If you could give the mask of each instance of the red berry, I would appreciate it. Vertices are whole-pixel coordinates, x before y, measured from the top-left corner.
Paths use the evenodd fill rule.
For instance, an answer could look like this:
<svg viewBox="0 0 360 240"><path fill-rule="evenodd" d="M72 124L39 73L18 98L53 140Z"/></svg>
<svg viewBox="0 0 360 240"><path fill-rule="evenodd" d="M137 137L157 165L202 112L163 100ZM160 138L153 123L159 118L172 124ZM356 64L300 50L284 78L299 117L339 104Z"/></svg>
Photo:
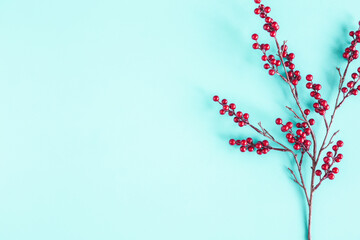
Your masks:
<svg viewBox="0 0 360 240"><path fill-rule="evenodd" d="M336 151L340 148L336 145L335 145L331 148L335 151Z"/></svg>
<svg viewBox="0 0 360 240"><path fill-rule="evenodd" d="M293 138L293 135L291 133L287 133L289 134L286 134L286 138L289 139Z"/></svg>
<svg viewBox="0 0 360 240"><path fill-rule="evenodd" d="M249 143L252 143L253 141L253 139L252 138L248 138L245 140Z"/></svg>
<svg viewBox="0 0 360 240"><path fill-rule="evenodd" d="M223 103L221 104L227 104L228 103L227 99L223 99L221 102Z"/></svg>
<svg viewBox="0 0 360 240"><path fill-rule="evenodd" d="M335 178L335 175L332 173L331 172L328 176L329 179L332 180Z"/></svg>
<svg viewBox="0 0 360 240"><path fill-rule="evenodd" d="M355 81L351 81L347 83L347 87L352 88L353 88L355 83L353 82Z"/></svg>
<svg viewBox="0 0 360 240"><path fill-rule="evenodd" d="M269 75L271 75L271 76L275 74L275 70L274 69L270 69L272 70L269 70Z"/></svg>
<svg viewBox="0 0 360 240"><path fill-rule="evenodd" d="M276 35L276 31L271 31L270 34L271 37L275 37Z"/></svg>
<svg viewBox="0 0 360 240"><path fill-rule="evenodd" d="M322 169L326 171L327 170L329 169L329 165L327 164L323 164L321 167Z"/></svg>
<svg viewBox="0 0 360 240"><path fill-rule="evenodd" d="M246 112L243 116L244 119L249 119L249 114L247 113Z"/></svg>
<svg viewBox="0 0 360 240"><path fill-rule="evenodd" d="M243 127L245 124L245 122L241 121L239 121L238 125L240 126L238 127Z"/></svg>
<svg viewBox="0 0 360 240"><path fill-rule="evenodd" d="M292 147L296 150L300 150L301 146L298 144L296 144Z"/></svg>
<svg viewBox="0 0 360 240"><path fill-rule="evenodd" d="M328 157L324 157L323 160L325 163L329 163L330 162L330 158Z"/></svg>
<svg viewBox="0 0 360 240"><path fill-rule="evenodd" d="M264 11L267 13L270 13L271 12L271 8L269 7L265 7Z"/></svg>
<svg viewBox="0 0 360 240"><path fill-rule="evenodd" d="M257 143L256 143L255 147L258 149L262 148L262 144L263 143L259 142Z"/></svg>
<svg viewBox="0 0 360 240"><path fill-rule="evenodd" d="M253 34L252 37L253 40L258 40L258 34Z"/></svg>
<svg viewBox="0 0 360 240"><path fill-rule="evenodd" d="M239 110L236 114L237 117L240 118L243 116L243 113L240 111Z"/></svg>
<svg viewBox="0 0 360 240"><path fill-rule="evenodd" d="M258 155L261 155L262 153L263 152L259 149L256 151Z"/></svg>
<svg viewBox="0 0 360 240"><path fill-rule="evenodd" d="M309 122L310 125L314 125L315 124L315 120L314 119L310 119Z"/></svg>
<svg viewBox="0 0 360 240"><path fill-rule="evenodd" d="M248 151L251 152L255 151L254 150L254 147L250 146L249 148L248 146Z"/></svg>
<svg viewBox="0 0 360 240"><path fill-rule="evenodd" d="M304 143L304 145L310 147L312 143L311 142L310 140L305 140Z"/></svg>
<svg viewBox="0 0 360 240"><path fill-rule="evenodd" d="M229 105L230 109L234 110L236 107L237 106L233 103L232 103Z"/></svg>
<svg viewBox="0 0 360 240"><path fill-rule="evenodd" d="M351 76L354 80L358 78L358 74L357 73L353 73Z"/></svg>
<svg viewBox="0 0 360 240"><path fill-rule="evenodd" d="M340 141L337 141L337 146L339 147L343 147L344 146L344 142L342 140L338 140Z"/></svg>
<svg viewBox="0 0 360 240"><path fill-rule="evenodd" d="M283 125L281 128L282 133L283 132L287 132L289 129L290 128L286 125Z"/></svg>
<svg viewBox="0 0 360 240"><path fill-rule="evenodd" d="M267 140L263 140L265 141L262 141L263 146L265 146L265 147L269 146L269 142Z"/></svg>
<svg viewBox="0 0 360 240"><path fill-rule="evenodd" d="M261 0L254 0L255 3L260 4L261 2Z"/></svg>
<svg viewBox="0 0 360 240"><path fill-rule="evenodd" d="M344 87L340 90L344 93L345 93L349 90L345 87Z"/></svg>
<svg viewBox="0 0 360 240"><path fill-rule="evenodd" d="M256 15L260 14L261 10L258 8L257 7L254 11L254 12Z"/></svg>
<svg viewBox="0 0 360 240"><path fill-rule="evenodd" d="M229 142L230 145L235 145L235 141L236 142L234 139L230 139Z"/></svg>
<svg viewBox="0 0 360 240"><path fill-rule="evenodd" d="M339 173L339 169L336 167L335 166L332 170L332 172L336 174Z"/></svg>
<svg viewBox="0 0 360 240"><path fill-rule="evenodd" d="M277 125L281 125L282 123L282 119L281 118L277 118L275 122Z"/></svg>
<svg viewBox="0 0 360 240"><path fill-rule="evenodd" d="M219 98L216 94L213 98L213 101L217 102L218 100L219 102Z"/></svg>
<svg viewBox="0 0 360 240"><path fill-rule="evenodd" d="M293 123L291 122L287 122L286 125L290 128L294 127L293 126Z"/></svg>
<svg viewBox="0 0 360 240"><path fill-rule="evenodd" d="M242 146L241 148L240 146L240 151L242 152L246 152L246 147Z"/></svg>
<svg viewBox="0 0 360 240"><path fill-rule="evenodd" d="M241 141L240 140L236 140L235 144L236 142L236 145L241 145Z"/></svg>
<svg viewBox="0 0 360 240"><path fill-rule="evenodd" d="M223 115L227 112L223 109L222 109L219 111L221 115Z"/></svg>
<svg viewBox="0 0 360 240"><path fill-rule="evenodd" d="M315 173L317 176L321 176L322 173L321 170L316 170Z"/></svg>
<svg viewBox="0 0 360 240"><path fill-rule="evenodd" d="M333 155L333 153L329 151L329 153L328 151L326 155L329 157L332 157Z"/></svg>
<svg viewBox="0 0 360 240"><path fill-rule="evenodd" d="M245 140L241 140L240 144L243 146L246 146L247 145L247 141Z"/></svg>
<svg viewBox="0 0 360 240"><path fill-rule="evenodd" d="M313 76L310 74L306 76L306 80L308 81L312 81L313 80Z"/></svg>
<svg viewBox="0 0 360 240"><path fill-rule="evenodd" d="M252 45L253 49L259 49L260 47L261 46L257 43L255 43Z"/></svg>
<svg viewBox="0 0 360 240"><path fill-rule="evenodd" d="M309 115L310 114L310 110L309 109L305 109L304 113L306 114L304 115Z"/></svg>

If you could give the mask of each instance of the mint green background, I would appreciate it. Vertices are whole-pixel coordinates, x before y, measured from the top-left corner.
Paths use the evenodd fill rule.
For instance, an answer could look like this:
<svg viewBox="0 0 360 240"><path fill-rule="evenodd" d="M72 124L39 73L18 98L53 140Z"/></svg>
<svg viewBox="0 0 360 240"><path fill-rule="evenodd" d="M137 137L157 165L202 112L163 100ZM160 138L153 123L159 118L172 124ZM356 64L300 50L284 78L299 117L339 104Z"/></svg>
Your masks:
<svg viewBox="0 0 360 240"><path fill-rule="evenodd" d="M247 153L243 154L226 143L230 137L256 136L248 129L238 129L230 119L218 115L219 106L211 102L212 95L226 96L251 114L251 121L260 121L278 137L283 136L273 123L277 115L290 120L291 114L285 110L284 105L294 106L286 86L278 79L268 76L261 67L260 54L251 49L251 33L259 32L261 41L270 39L262 30L262 21L253 14L254 4L252 0L209 1L191 0L120 1L112 0L95 1L91 0L27 1L14 0L0 2L0 240L91 240L95 239L118 240L271 240L305 240L304 199L300 190L290 179L286 167L294 165L288 156L274 152L262 157ZM345 67L340 53L348 44L347 32L357 27L360 4L355 1L278 0L271 3L272 15L280 24L279 39L289 39L289 48L296 53L295 63L303 73L311 73L323 84L325 97L334 96L338 78L335 66ZM359 99L352 98L339 113L334 129L341 127L341 137L345 142L343 163L339 164L340 172L333 182L326 182L315 195L313 231L314 240L360 239L359 226L360 181L358 167ZM311 103L308 92L300 88L306 104ZM323 132L323 124L317 124L319 134Z"/></svg>

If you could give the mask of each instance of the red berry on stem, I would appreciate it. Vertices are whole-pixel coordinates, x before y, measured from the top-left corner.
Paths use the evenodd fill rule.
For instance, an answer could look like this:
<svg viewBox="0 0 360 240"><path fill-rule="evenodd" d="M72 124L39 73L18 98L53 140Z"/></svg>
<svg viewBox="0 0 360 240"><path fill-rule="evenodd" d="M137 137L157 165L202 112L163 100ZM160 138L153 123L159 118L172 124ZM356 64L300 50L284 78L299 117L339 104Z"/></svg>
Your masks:
<svg viewBox="0 0 360 240"><path fill-rule="evenodd" d="M249 114L247 113L246 112L243 116L244 119L249 119Z"/></svg>
<svg viewBox="0 0 360 240"><path fill-rule="evenodd" d="M324 157L323 160L325 163L329 163L330 162L330 158L328 157Z"/></svg>
<svg viewBox="0 0 360 240"><path fill-rule="evenodd" d="M229 105L230 109L234 110L236 107L237 106L233 103L232 103Z"/></svg>
<svg viewBox="0 0 360 240"><path fill-rule="evenodd" d="M241 148L240 146L240 151L242 152L246 152L246 147L242 146Z"/></svg>
<svg viewBox="0 0 360 240"><path fill-rule="evenodd" d="M261 0L254 0L255 3L260 4L261 2Z"/></svg>
<svg viewBox="0 0 360 240"><path fill-rule="evenodd" d="M223 103L221 104L227 104L228 103L227 99L223 99L221 102Z"/></svg>
<svg viewBox="0 0 360 240"><path fill-rule="evenodd" d="M256 143L255 147L258 149L262 148L262 144L263 143L259 142L257 143Z"/></svg>
<svg viewBox="0 0 360 240"><path fill-rule="evenodd" d="M314 119L310 119L309 122L310 125L314 125L315 124L315 120Z"/></svg>
<svg viewBox="0 0 360 240"><path fill-rule="evenodd" d="M310 74L306 76L306 80L308 81L312 81L313 80L313 76Z"/></svg>
<svg viewBox="0 0 360 240"><path fill-rule="evenodd" d="M328 176L329 179L332 180L335 178L335 175L332 173L331 172Z"/></svg>
<svg viewBox="0 0 360 240"><path fill-rule="evenodd" d="M343 147L344 146L344 142L342 140L338 140L340 141L337 141L337 146L339 147Z"/></svg>
<svg viewBox="0 0 360 240"><path fill-rule="evenodd" d="M321 170L316 170L315 173L317 176L321 176L322 173Z"/></svg>
<svg viewBox="0 0 360 240"><path fill-rule="evenodd" d="M335 151L337 151L339 147L336 145L335 145L331 148Z"/></svg>
<svg viewBox="0 0 360 240"><path fill-rule="evenodd" d="M230 139L229 142L230 145L235 145L235 141L236 142L234 139Z"/></svg>
<svg viewBox="0 0 360 240"><path fill-rule="evenodd" d="M281 125L282 123L282 119L281 118L277 118L275 122L277 125Z"/></svg>
<svg viewBox="0 0 360 240"><path fill-rule="evenodd" d="M217 102L218 100L219 102L219 98L216 94L213 98L213 101Z"/></svg>
<svg viewBox="0 0 360 240"><path fill-rule="evenodd" d="M221 115L223 115L227 112L223 109L222 109L219 111Z"/></svg>
<svg viewBox="0 0 360 240"><path fill-rule="evenodd" d="M289 129L290 128L286 125L283 125L281 128L282 133L283 132L287 132Z"/></svg>
<svg viewBox="0 0 360 240"><path fill-rule="evenodd" d="M300 144L296 144L292 147L296 150L300 150L301 147Z"/></svg>
<svg viewBox="0 0 360 240"><path fill-rule="evenodd" d="M321 167L322 169L326 171L327 170L329 169L329 165L327 164L323 164Z"/></svg>
<svg viewBox="0 0 360 240"><path fill-rule="evenodd" d="M253 40L258 40L258 34L253 34L252 37Z"/></svg>
<svg viewBox="0 0 360 240"><path fill-rule="evenodd" d="M304 113L306 114L304 115L309 115L310 114L310 110L309 109L305 109Z"/></svg>

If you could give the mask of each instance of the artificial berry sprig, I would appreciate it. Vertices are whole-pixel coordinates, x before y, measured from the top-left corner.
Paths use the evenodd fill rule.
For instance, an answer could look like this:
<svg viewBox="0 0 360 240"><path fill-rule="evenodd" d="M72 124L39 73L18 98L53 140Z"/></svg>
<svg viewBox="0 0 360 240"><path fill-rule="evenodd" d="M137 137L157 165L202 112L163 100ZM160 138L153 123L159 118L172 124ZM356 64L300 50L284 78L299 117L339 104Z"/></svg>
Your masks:
<svg viewBox="0 0 360 240"><path fill-rule="evenodd" d="M246 152L246 151L250 152L254 152L256 149L256 152L258 155L267 154L272 148L267 140L259 141L255 143L252 138L249 137L249 138L241 140L230 139L229 142L229 144L233 146L236 145L240 146L240 151L242 152Z"/></svg>
<svg viewBox="0 0 360 240"><path fill-rule="evenodd" d="M227 114L232 117L235 123L241 127L247 126L252 128L258 133L267 138L267 140L255 141L250 137L240 140L230 139L228 144L239 147L241 152L256 152L260 155L274 150L292 154L298 170L296 174L290 167L289 169L294 181L302 188L307 202L309 211L308 220L308 240L311 240L311 225L313 201L314 193L326 179L335 180L335 175L339 173L339 168L334 165L340 162L343 158L343 154L337 152L344 145L343 141L339 140L333 145L333 140L339 131L337 131L331 134L331 128L334 121L335 114L347 98L358 95L360 88L360 66L356 72L351 74L351 78L344 87L344 84L350 64L355 60L359 58L359 51L355 48L360 41L360 27L355 31L351 31L349 34L352 39L350 46L345 49L343 56L347 61L344 72L337 68L340 77L339 81L338 92L334 107L330 108L328 101L323 99L320 92L322 88L322 84L313 82L313 77L310 73L306 77L306 88L311 90L310 96L316 100L313 104L314 109L313 113L321 115L324 121L326 129L324 136L315 135L313 128L315 125L314 117L311 117L312 112L308 109L304 109L300 100L297 86L302 77L300 71L295 69L294 58L295 60L295 54L289 51L285 40L281 47L276 37L279 29L279 24L270 17L271 8L261 3L261 0L253 0L258 5L253 12L265 21L263 28L275 42L276 46L276 53L270 53L270 43L259 43L259 35L256 33L252 34L252 38L255 42L251 47L262 52L261 59L264 63L263 68L267 70L270 76L277 75L288 84L291 93L297 106L297 111L287 107L293 113L296 120L295 124L291 121L284 123L281 118L276 118L275 123L280 126L280 131L285 135L286 143L282 143L270 134L259 122L259 127L254 126L249 120L249 114L236 111L236 106L234 103L228 104L227 98L220 101L219 96L214 96L213 100L219 103L222 107L220 111L221 116ZM303 176L302 163L307 155L311 164L311 175L309 187L307 187ZM332 114L326 118L326 112L331 109ZM271 142L281 147L277 148L270 145ZM327 151L329 146L332 146L332 151ZM325 157L322 153L326 151Z"/></svg>

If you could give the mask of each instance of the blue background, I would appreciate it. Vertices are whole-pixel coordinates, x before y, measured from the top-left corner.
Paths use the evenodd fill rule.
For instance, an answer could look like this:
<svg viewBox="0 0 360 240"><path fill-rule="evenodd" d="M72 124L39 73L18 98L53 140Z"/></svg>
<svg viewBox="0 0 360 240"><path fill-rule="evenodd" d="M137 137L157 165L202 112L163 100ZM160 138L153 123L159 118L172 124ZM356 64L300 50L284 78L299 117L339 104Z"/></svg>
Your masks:
<svg viewBox="0 0 360 240"><path fill-rule="evenodd" d="M249 112L254 123L259 121L278 138L283 136L273 122L278 115L289 121L292 117L284 105L294 106L285 84L262 69L260 53L251 49L251 33L260 33L260 41L271 41L262 28L262 21L252 13L256 5L250 0L212 0L96 1L92 0L28 1L13 0L0 2L0 240L90 240L94 239L141 240L216 240L305 239L305 202L300 188L291 181L287 168L294 165L288 155L275 152L260 157L249 153L241 154L238 149L228 145L228 138L257 137L251 130L238 128L229 117L218 115L219 106L210 101L214 93L236 102L240 109ZM327 98L335 96L338 77L335 67L346 65L340 54L349 43L348 31L358 28L360 2L350 1L278 0L271 3L272 15L280 24L279 39L288 41L289 48L296 54L295 62L303 74L312 73L324 87L322 94ZM333 130L341 128L340 136L345 141L344 160L339 164L340 172L334 181L324 183L315 195L313 227L314 240L327 239L360 239L359 216L360 181L358 171L359 97L353 97L340 111ZM302 81L301 93L305 104L312 104ZM318 133L323 133L324 126L316 116Z"/></svg>

